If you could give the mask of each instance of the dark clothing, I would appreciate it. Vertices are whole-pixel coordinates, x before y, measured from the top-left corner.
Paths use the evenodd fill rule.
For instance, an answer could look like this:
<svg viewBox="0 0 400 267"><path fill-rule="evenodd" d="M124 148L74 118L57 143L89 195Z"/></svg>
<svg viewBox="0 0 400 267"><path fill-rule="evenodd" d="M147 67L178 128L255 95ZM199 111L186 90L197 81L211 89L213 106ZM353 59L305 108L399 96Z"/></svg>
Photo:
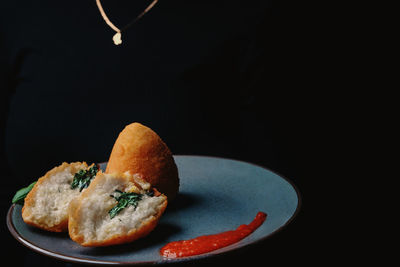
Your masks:
<svg viewBox="0 0 400 267"><path fill-rule="evenodd" d="M296 58L292 58L296 45L286 23L281 17L274 1L161 1L135 25L122 34L122 45L116 47L112 41L113 32L102 19L94 1L29 1L2 1L0 8L0 22L1 152L1 168L7 172L5 198L9 199L16 190L41 176L48 170L66 161L102 162L107 160L115 140L124 126L132 122L140 122L156 131L175 154L199 154L234 158L257 163L289 176L296 182L300 163L296 161L303 146L305 121L301 114L301 88L295 88L298 78ZM103 1L103 6L110 20L121 28L142 11L149 1Z"/></svg>
<svg viewBox="0 0 400 267"><path fill-rule="evenodd" d="M106 161L116 138L125 125L135 121L140 122L154 129L164 140L175 154L201 154L230 157L253 161L272 167L276 164L276 139L280 133L273 121L285 113L287 108L275 92L281 90L282 76L280 72L285 57L282 40L274 27L279 26L274 19L274 10L269 2L261 1L230 1L223 4L189 3L185 1L160 1L142 20L122 34L123 45L116 47L111 40L114 33L103 21L94 1L81 1L60 6L48 1L41 5L23 1L14 1L2 11L2 36L7 76L2 79L2 89L5 93L3 109L8 113L5 135L5 153L12 172L23 185L63 161L80 161L97 162ZM121 27L142 10L146 1L102 1L110 19Z"/></svg>

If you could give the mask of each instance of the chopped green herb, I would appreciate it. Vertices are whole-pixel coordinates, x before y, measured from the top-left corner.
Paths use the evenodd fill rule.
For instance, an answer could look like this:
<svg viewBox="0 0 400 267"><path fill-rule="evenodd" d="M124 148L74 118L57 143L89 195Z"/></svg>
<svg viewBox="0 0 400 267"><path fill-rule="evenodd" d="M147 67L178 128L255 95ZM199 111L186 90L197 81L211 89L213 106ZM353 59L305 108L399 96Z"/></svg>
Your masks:
<svg viewBox="0 0 400 267"><path fill-rule="evenodd" d="M96 175L98 171L98 167L95 165L87 170L81 170L74 175L74 178L71 184L71 189L79 188L79 191L82 191L83 189L88 187L91 181Z"/></svg>
<svg viewBox="0 0 400 267"><path fill-rule="evenodd" d="M12 200L12 203L23 204L24 202L24 200L27 195L32 189L36 183L36 181L35 181L28 186L17 191Z"/></svg>
<svg viewBox="0 0 400 267"><path fill-rule="evenodd" d="M109 195L114 198L115 198L118 203L108 212L110 216L111 219L115 217L122 210L130 205L134 206L136 208L138 204L138 203L142 198L143 194L140 194L132 192L124 192L117 190L116 190L114 195Z"/></svg>
<svg viewBox="0 0 400 267"><path fill-rule="evenodd" d="M154 191L147 191L146 194L147 195L150 197L153 197L154 195Z"/></svg>

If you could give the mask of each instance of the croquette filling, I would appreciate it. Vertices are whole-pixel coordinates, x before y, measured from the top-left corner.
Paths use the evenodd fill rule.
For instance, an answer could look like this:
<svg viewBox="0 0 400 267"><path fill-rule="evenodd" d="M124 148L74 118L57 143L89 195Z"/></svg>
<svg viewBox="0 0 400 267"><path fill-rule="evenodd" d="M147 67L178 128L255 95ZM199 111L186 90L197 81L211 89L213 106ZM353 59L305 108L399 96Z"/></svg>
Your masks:
<svg viewBox="0 0 400 267"><path fill-rule="evenodd" d="M60 223L68 216L67 211L70 201L80 194L80 191L76 190L71 190L71 183L73 179L73 171L71 174L71 167L68 167L61 171L52 175L50 179L43 181L41 186L37 188L36 197L36 202L31 208L30 206L31 212L30 218L38 223L51 227Z"/></svg>
<svg viewBox="0 0 400 267"><path fill-rule="evenodd" d="M84 169L79 170L77 173L75 173L73 180L71 184L71 189L74 189L79 188L80 193L83 189L87 188L92 180L96 175L98 171L98 167L95 165L92 166L92 167L86 170Z"/></svg>
<svg viewBox="0 0 400 267"><path fill-rule="evenodd" d="M115 190L114 194L109 196L114 198L118 203L111 209L110 209L108 213L109 213L111 219L113 218L120 212L125 208L129 206L133 206L135 210L140 200L142 200L144 194L137 193L133 192L123 192L119 190ZM152 197L155 193L152 191L147 191L145 194L148 196Z"/></svg>
<svg viewBox="0 0 400 267"><path fill-rule="evenodd" d="M117 200L118 196L123 195L114 193L117 190L112 190L113 194L106 194L99 192L86 199L85 200L81 207L84 211L84 218L80 223L86 240L94 239L97 240L104 240L116 235L123 236L137 229L148 220L152 218L159 212L161 204L166 200L161 197L152 196L145 193L139 195L141 200L137 199L136 204L124 204L126 202L121 199ZM119 212L113 214L119 205L122 207ZM125 190L125 193L130 193ZM123 204L118 204L122 202Z"/></svg>

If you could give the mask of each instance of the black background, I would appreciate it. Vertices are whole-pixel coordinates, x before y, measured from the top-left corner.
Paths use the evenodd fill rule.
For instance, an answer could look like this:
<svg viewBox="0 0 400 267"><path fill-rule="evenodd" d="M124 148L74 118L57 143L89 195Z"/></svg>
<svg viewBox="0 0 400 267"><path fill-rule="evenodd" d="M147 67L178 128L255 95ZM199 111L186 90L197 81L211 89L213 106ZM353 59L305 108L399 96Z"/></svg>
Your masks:
<svg viewBox="0 0 400 267"><path fill-rule="evenodd" d="M315 192L328 185L333 170L326 166L338 141L332 138L337 112L331 110L332 100L336 98L335 81L328 79L321 83L327 69L318 58L326 54L320 48L319 32L311 32L307 12L300 15L296 6L288 6L281 1L160 1L150 13L122 35L123 44L115 47L110 38L114 33L101 18L94 1L68 1L61 4L50 1L31 2L22 0L1 3L0 19L1 157L2 178L1 197L1 215L4 220L14 192L42 175L48 170L64 161L76 161L99 162L106 161L116 137L126 124L137 121L149 126L158 133L175 154L211 155L249 161L266 167L285 176L296 184L302 196L302 209L294 221L286 228L262 243L248 249L212 259L188 264L250 264L263 263L297 264L318 262L317 256L327 251L320 239L327 241L331 232L321 228L314 216L321 212L312 204L324 202ZM30 251L13 239L3 222L2 238L7 245L5 260L10 260L17 266L64 266L65 263L45 257ZM125 25L146 6L149 1L104 1L103 5L111 20L117 25Z"/></svg>

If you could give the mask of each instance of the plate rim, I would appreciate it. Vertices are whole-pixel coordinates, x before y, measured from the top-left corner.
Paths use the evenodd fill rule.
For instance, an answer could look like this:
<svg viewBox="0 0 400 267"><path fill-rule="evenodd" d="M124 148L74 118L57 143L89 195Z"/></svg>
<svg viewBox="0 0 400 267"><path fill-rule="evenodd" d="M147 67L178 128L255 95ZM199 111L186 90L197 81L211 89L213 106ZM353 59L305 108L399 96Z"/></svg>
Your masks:
<svg viewBox="0 0 400 267"><path fill-rule="evenodd" d="M238 159L214 156L186 154L175 154L172 156L183 157L196 157L211 158L235 161L248 164L265 169L283 179L294 189L297 197L297 205L295 210L289 219L282 225L267 235L250 243L217 253L210 252L203 254L180 258L149 261L138 261L128 262L110 261L91 259L86 259L67 255L51 251L36 245L21 236L18 232L12 220L13 211L17 204L12 204L7 213L6 223L9 230L13 237L24 246L37 252L43 255L51 257L56 259L74 263L80 263L94 265L146 265L163 264L184 262L225 255L231 252L247 248L265 241L283 230L296 218L302 207L302 196L297 186L290 179L276 171L270 169L262 165ZM101 162L97 164L108 163L106 162ZM213 252L219 251L217 250Z"/></svg>

